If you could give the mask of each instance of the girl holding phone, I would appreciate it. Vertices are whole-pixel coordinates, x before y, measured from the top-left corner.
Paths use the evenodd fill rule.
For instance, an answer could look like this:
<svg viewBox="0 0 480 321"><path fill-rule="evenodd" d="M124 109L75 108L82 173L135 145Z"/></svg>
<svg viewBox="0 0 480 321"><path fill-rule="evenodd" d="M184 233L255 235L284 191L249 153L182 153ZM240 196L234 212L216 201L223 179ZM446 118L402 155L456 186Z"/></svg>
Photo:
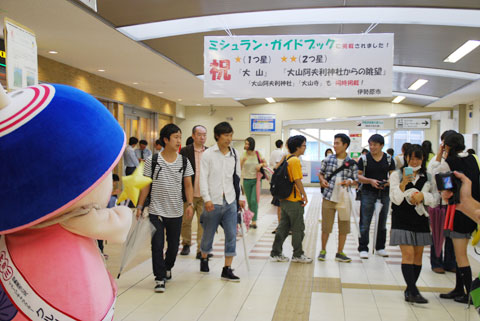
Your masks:
<svg viewBox="0 0 480 321"><path fill-rule="evenodd" d="M410 146L404 154L406 162L402 168L392 173L390 177L390 198L392 202L392 224L390 240L390 245L399 245L402 253L402 273L408 288L404 291L405 301L415 303L428 303L428 300L423 297L416 286L422 267L422 259L424 247L432 244L432 240L428 215L425 206L435 206L439 200L439 193L432 193L432 183L431 176L427 174L424 155L420 145L416 144Z"/></svg>

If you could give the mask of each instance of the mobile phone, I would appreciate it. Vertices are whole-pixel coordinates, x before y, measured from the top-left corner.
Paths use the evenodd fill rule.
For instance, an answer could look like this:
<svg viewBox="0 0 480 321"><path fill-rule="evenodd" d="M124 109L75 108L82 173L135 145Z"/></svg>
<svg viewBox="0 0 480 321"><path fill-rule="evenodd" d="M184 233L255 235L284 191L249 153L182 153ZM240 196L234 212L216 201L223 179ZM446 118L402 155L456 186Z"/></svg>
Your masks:
<svg viewBox="0 0 480 321"><path fill-rule="evenodd" d="M405 175L408 176L413 174L413 168L409 166L407 167L405 167Z"/></svg>

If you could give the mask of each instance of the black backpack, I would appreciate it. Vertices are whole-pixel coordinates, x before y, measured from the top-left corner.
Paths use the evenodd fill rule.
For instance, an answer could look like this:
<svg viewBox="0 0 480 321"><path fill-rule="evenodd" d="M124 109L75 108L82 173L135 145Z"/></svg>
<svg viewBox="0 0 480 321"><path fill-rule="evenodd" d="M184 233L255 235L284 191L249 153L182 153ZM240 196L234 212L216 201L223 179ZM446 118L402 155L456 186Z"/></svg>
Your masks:
<svg viewBox="0 0 480 321"><path fill-rule="evenodd" d="M271 195L279 199L283 199L288 198L294 188L294 182L291 181L288 172L288 159L295 156L293 154L287 158L275 169L273 174L271 178L270 189ZM296 198L296 190L294 190L295 196Z"/></svg>

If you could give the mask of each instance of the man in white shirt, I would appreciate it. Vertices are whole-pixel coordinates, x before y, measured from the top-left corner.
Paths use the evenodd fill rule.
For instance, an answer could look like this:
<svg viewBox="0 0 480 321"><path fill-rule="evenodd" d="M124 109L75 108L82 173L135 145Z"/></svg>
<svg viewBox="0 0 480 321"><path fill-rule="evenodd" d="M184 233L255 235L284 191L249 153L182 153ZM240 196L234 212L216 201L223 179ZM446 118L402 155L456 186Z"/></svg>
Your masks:
<svg viewBox="0 0 480 321"><path fill-rule="evenodd" d="M275 142L276 148L271 154L270 160L269 163L272 169L273 168L282 160L282 158L286 155L285 150L284 152L282 148L283 146L283 142L282 140L278 140Z"/></svg>
<svg viewBox="0 0 480 321"><path fill-rule="evenodd" d="M217 227L221 224L225 233L225 265L222 270L221 279L228 281L240 282L240 278L233 274L231 267L233 259L236 253L237 202L243 208L245 203L244 200L239 201L240 193L240 178L241 174L239 154L235 149L230 147L234 130L228 122L221 122L214 127L214 135L216 144L204 152L201 160L200 175L200 192L205 205L205 209L201 216L200 220L204 230L201 242L201 254L200 271L203 273L209 273L208 259L208 255L212 250L212 245Z"/></svg>
<svg viewBox="0 0 480 321"><path fill-rule="evenodd" d="M282 140L278 140L275 142L276 148L271 154L271 155L269 163L272 169L276 168L279 163L283 158L286 154L286 152L282 150L283 145L283 141ZM280 222L281 218L281 213L280 202L277 198L273 197L271 203L273 205L277 208L277 214L278 222ZM276 233L277 228L271 233Z"/></svg>
<svg viewBox="0 0 480 321"><path fill-rule="evenodd" d="M139 144L139 148L135 150L135 154L139 161L144 161L152 155L152 152L147 148L148 142L145 140L140 140Z"/></svg>

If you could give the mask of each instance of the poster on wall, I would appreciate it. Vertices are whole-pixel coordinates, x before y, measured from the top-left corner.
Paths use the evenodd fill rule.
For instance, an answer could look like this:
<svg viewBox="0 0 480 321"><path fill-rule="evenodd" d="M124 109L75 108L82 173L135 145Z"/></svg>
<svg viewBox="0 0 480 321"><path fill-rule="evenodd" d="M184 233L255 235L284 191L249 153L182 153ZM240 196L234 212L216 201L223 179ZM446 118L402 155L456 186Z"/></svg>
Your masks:
<svg viewBox="0 0 480 321"><path fill-rule="evenodd" d="M7 90L13 90L28 86L37 85L38 81L37 43L35 35L33 31L17 23L10 19L5 18L4 23L4 32L6 59Z"/></svg>
<svg viewBox="0 0 480 321"><path fill-rule="evenodd" d="M394 38L393 34L335 34L331 35L286 35L264 36L204 36L204 97L235 97L250 98L283 97L299 98L308 97L341 97L345 98L368 97L392 97L393 56Z"/></svg>
<svg viewBox="0 0 480 321"><path fill-rule="evenodd" d="M253 132L274 132L276 131L275 120L275 114L251 114L250 117L250 131Z"/></svg>
<svg viewBox="0 0 480 321"><path fill-rule="evenodd" d="M350 139L349 152L351 158L356 158L360 157L362 149L362 131L360 130L351 130L349 134Z"/></svg>

